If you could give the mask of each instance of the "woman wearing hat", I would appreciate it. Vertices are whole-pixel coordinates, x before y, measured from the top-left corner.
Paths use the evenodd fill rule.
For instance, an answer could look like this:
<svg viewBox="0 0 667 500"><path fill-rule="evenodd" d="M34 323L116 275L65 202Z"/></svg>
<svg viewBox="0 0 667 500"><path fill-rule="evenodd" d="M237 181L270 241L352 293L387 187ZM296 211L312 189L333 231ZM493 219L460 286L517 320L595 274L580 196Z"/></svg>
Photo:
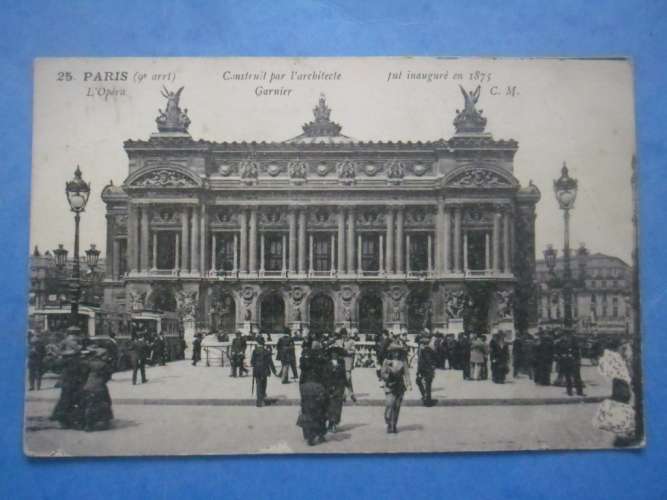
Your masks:
<svg viewBox="0 0 667 500"><path fill-rule="evenodd" d="M395 339L389 346L380 373L381 378L384 382L385 400L385 409L384 416L388 433L397 433L397 423L404 394L406 390L410 390L411 386L407 362L407 352L404 346Z"/></svg>
<svg viewBox="0 0 667 500"><path fill-rule="evenodd" d="M317 340L313 340L310 348L303 350L300 362L301 377L300 381L301 411L297 423L302 429L304 439L312 446L318 441L323 442L326 432L327 406L328 400L325 387L326 375L326 359L322 351L322 344Z"/></svg>
<svg viewBox="0 0 667 500"><path fill-rule="evenodd" d="M327 361L326 380L326 385L328 400L327 415L329 432L335 433L341 420L342 410L347 382L345 362L345 356L346 352L343 348L334 346L329 351L330 355Z"/></svg>
<svg viewBox="0 0 667 500"><path fill-rule="evenodd" d="M88 368L88 376L82 390L82 406L84 426L84 430L88 432L100 429L108 429L113 418L111 399L107 385L113 371L111 354L104 347L92 347L85 361Z"/></svg>
<svg viewBox="0 0 667 500"><path fill-rule="evenodd" d="M470 362L471 368L471 380L482 380L483 376L483 369L486 362L486 358L488 350L485 341L485 335L478 335L472 343L471 346Z"/></svg>
<svg viewBox="0 0 667 500"><path fill-rule="evenodd" d="M79 344L70 340L60 354L58 362L62 367L61 377L60 381L61 393L58 401L49 419L58 421L63 428L71 428L80 429L83 423L83 416L81 400L82 394L82 389L87 377L87 367L80 357L88 352L82 351Z"/></svg>

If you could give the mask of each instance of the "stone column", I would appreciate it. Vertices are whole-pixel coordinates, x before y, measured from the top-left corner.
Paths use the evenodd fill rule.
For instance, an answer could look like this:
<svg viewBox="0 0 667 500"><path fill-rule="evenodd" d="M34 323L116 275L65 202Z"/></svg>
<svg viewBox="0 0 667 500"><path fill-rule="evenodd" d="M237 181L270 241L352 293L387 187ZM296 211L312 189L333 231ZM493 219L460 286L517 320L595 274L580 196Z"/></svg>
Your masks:
<svg viewBox="0 0 667 500"><path fill-rule="evenodd" d="M443 273L445 268L444 248L445 246L445 232L444 228L445 224L445 215L444 200L440 199L439 198L437 208L434 252L435 258L435 272L439 274Z"/></svg>
<svg viewBox="0 0 667 500"><path fill-rule="evenodd" d="M135 259L134 252L135 254L136 236L136 224L135 219L136 215L135 208L129 199L128 204L127 235L127 247L128 269L131 272L136 271Z"/></svg>
<svg viewBox="0 0 667 500"><path fill-rule="evenodd" d="M362 262L362 235L358 233L357 238L357 273L361 275L363 273Z"/></svg>
<svg viewBox="0 0 667 500"><path fill-rule="evenodd" d="M263 231L260 234L260 273L264 273L265 271L265 235Z"/></svg>
<svg viewBox="0 0 667 500"><path fill-rule="evenodd" d="M336 269L335 264L335 255L336 251L335 248L336 244L335 239L335 235L333 232L330 237L331 262L331 274L335 274Z"/></svg>
<svg viewBox="0 0 667 500"><path fill-rule="evenodd" d="M467 232L463 232L463 270L464 272L468 270L468 236Z"/></svg>
<svg viewBox="0 0 667 500"><path fill-rule="evenodd" d="M141 270L146 271L146 272L150 270L149 261L149 241L150 237L149 226L149 211L148 207L144 206L141 210L141 251L140 264Z"/></svg>
<svg viewBox="0 0 667 500"><path fill-rule="evenodd" d="M207 238L208 216L207 209L206 205L202 205L201 208L200 231L200 268L202 274L206 273L208 269L207 248Z"/></svg>
<svg viewBox="0 0 667 500"><path fill-rule="evenodd" d="M384 239L382 234L380 234L379 237L379 244L378 248L379 258L379 267L378 271L381 275L384 271Z"/></svg>
<svg viewBox="0 0 667 500"><path fill-rule="evenodd" d="M298 263L298 274L306 274L306 214L304 209L299 210L298 235L298 244L299 248Z"/></svg>
<svg viewBox="0 0 667 500"><path fill-rule="evenodd" d="M433 267L432 246L432 237L430 233L429 233L427 237L427 246L428 244L427 250L428 248L427 257L428 261L427 268L428 273L432 273L433 271Z"/></svg>
<svg viewBox="0 0 667 500"><path fill-rule="evenodd" d="M409 232L406 236L406 272L408 275L411 271L410 257L411 253L411 240Z"/></svg>
<svg viewBox="0 0 667 500"><path fill-rule="evenodd" d="M404 232L404 211L403 207L400 207L397 212L396 221L396 271L399 275L404 273L404 245L405 241Z"/></svg>
<svg viewBox="0 0 667 500"><path fill-rule="evenodd" d="M188 207L183 207L181 214L181 231L182 229L181 238L181 270L186 273L190 269L189 260L189 213L188 215L189 209Z"/></svg>
<svg viewBox="0 0 667 500"><path fill-rule="evenodd" d="M386 235L386 260L385 265L387 274L394 274L394 211L390 206L387 210L386 217L387 226Z"/></svg>
<svg viewBox="0 0 667 500"><path fill-rule="evenodd" d="M112 244L113 244L113 254L112 271L111 278L114 280L120 280L120 243L118 239L114 239Z"/></svg>
<svg viewBox="0 0 667 500"><path fill-rule="evenodd" d="M233 237L233 272L235 273L239 271L239 263L238 238L238 234L234 232Z"/></svg>
<svg viewBox="0 0 667 500"><path fill-rule="evenodd" d="M511 273L510 264L510 216L509 211L505 211L503 218L503 256L504 260L503 267L503 273Z"/></svg>
<svg viewBox="0 0 667 500"><path fill-rule="evenodd" d="M257 271L257 208L253 207L250 211L249 236L249 253L248 257L249 265L249 273L256 273Z"/></svg>
<svg viewBox="0 0 667 500"><path fill-rule="evenodd" d="M200 269L199 262L199 231L200 227L199 216L199 207L195 206L192 210L192 222L191 245L191 273L198 273Z"/></svg>
<svg viewBox="0 0 667 500"><path fill-rule="evenodd" d="M157 249L158 243L157 232L153 230L152 235L152 269L157 269L157 256L158 252Z"/></svg>
<svg viewBox="0 0 667 500"><path fill-rule="evenodd" d="M461 208L457 206L454 210L454 273L461 273ZM467 255L465 258L467 259Z"/></svg>
<svg viewBox="0 0 667 500"><path fill-rule="evenodd" d="M501 217L499 213L494 213L493 216L492 244L492 269L494 273L500 272L500 217Z"/></svg>
<svg viewBox="0 0 667 500"><path fill-rule="evenodd" d="M288 270L290 274L294 274L296 271L296 249L297 239L296 218L296 214L294 209L289 209L288 213L289 233L289 261Z"/></svg>
<svg viewBox="0 0 667 500"><path fill-rule="evenodd" d="M282 259L282 267L281 271L284 276L287 270L287 257L286 238L286 234L282 232L282 243L281 247Z"/></svg>
<svg viewBox="0 0 667 500"><path fill-rule="evenodd" d="M355 261L355 216L354 209L350 208L348 211L348 224L347 231L348 229L347 240L347 272L352 275L355 271L356 262Z"/></svg>
<svg viewBox="0 0 667 500"><path fill-rule="evenodd" d="M449 210L444 209L443 218L443 228L442 251L443 255L442 268L442 272L446 274L451 272L451 254L450 250L451 244L451 215Z"/></svg>
<svg viewBox="0 0 667 500"><path fill-rule="evenodd" d="M217 261L216 263L217 255L217 237L216 233L212 233L211 246L211 270L215 272L216 270L217 272Z"/></svg>
<svg viewBox="0 0 667 500"><path fill-rule="evenodd" d="M240 223L240 263L239 272L244 273L248 273L248 220L246 208L242 208L239 215Z"/></svg>
<svg viewBox="0 0 667 500"><path fill-rule="evenodd" d="M175 251L174 270L180 270L180 233L176 232L175 235Z"/></svg>
<svg viewBox="0 0 667 500"><path fill-rule="evenodd" d="M105 274L107 279L114 279L113 260L114 253L113 242L113 218L114 217L107 213L105 217L106 221L106 247L105 254L106 252L105 267Z"/></svg>
<svg viewBox="0 0 667 500"><path fill-rule="evenodd" d="M338 243L337 241L338 249L338 262L337 260L338 268L338 274L341 275L346 273L345 246L345 214L344 209L340 208L337 215L338 219Z"/></svg>
<svg viewBox="0 0 667 500"><path fill-rule="evenodd" d="M312 232L309 236L308 250L309 254L308 269L309 267L309 274L312 274L314 270L313 253L313 243L314 243L313 239L313 235Z"/></svg>
<svg viewBox="0 0 667 500"><path fill-rule="evenodd" d="M488 232L486 232L485 235L485 270L491 269L490 268L491 253L490 250L490 237Z"/></svg>

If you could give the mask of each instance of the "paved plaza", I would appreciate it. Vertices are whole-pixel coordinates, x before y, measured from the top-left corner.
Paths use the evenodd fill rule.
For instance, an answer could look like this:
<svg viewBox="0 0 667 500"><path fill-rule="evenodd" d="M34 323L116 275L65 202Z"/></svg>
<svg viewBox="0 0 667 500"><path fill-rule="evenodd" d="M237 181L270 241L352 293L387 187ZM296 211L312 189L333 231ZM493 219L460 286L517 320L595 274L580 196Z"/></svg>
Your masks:
<svg viewBox="0 0 667 500"><path fill-rule="evenodd" d="M47 419L60 392L54 387L55 377L45 378L45 389L29 393L26 408L25 448L33 455L80 455L293 453L346 453L455 451L590 448L604 448L612 445L613 435L594 429L592 422L599 401L610 393L610 386L593 367L583 366L582 373L586 386L586 397L567 397L564 387L538 387L524 375L501 386L488 381L471 382L462 380L460 371L437 370L433 391L439 402L436 408L422 408L416 386L407 394L396 435L386 435L383 417L383 394L373 368L358 368L353 372L358 404L346 403L338 433L327 436L327 442L314 447L308 447L295 423L299 412L298 383L282 384L276 376L269 379L268 394L274 404L256 409L251 393L251 377L230 378L228 367L202 365L194 367L186 360L148 369L148 383L132 386L130 372L115 373L109 386L114 402L115 419L111 430L91 433L63 429Z"/></svg>
<svg viewBox="0 0 667 500"><path fill-rule="evenodd" d="M149 380L146 384L131 385L131 371L115 373L108 385L113 401L117 404L171 404L236 405L255 404L252 393L252 376L231 378L229 366L206 366L202 363L195 367L189 361L177 361L162 367L147 367L147 376ZM592 403L610 395L612 385L603 378L595 367L582 366L582 375L585 385L586 398L567 396L565 388L552 386L537 386L525 374L504 384L495 384L490 381L463 381L461 371L449 370L437 370L433 386L433 397L438 399L438 405L538 404L572 403L584 401ZM384 393L373 368L356 368L353 372L353 382L359 406L372 405L383 405ZM295 381L283 385L278 377L269 377L267 394L275 405L293 405L299 403L299 384ZM45 378L44 390L28 393L28 400L56 400L60 391L54 387L56 377ZM415 374L414 367L410 376L414 386L405 396L406 404L420 403L420 392L414 383Z"/></svg>

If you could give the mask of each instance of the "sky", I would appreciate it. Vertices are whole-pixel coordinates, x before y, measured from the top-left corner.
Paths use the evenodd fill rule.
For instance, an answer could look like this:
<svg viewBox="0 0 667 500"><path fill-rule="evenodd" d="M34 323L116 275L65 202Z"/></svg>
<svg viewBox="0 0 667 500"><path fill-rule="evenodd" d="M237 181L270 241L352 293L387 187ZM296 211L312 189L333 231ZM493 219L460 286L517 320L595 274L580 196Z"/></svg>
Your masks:
<svg viewBox="0 0 667 500"><path fill-rule="evenodd" d="M553 180L559 177L564 160L579 183L579 192L571 220L571 245L576 246L583 241L592 252L608 253L630 262L633 248L631 162L635 149L635 120L632 65L623 60L423 58L286 58L170 59L109 58L103 59L40 59L35 62L31 220L31 248L52 249L62 242L70 251L73 244L74 223L63 189L79 164L85 180L91 182L92 193L81 223L81 249L92 243L105 250L105 209L99 193L110 180L121 185L128 173L128 160L122 146L126 139L148 139L156 130L155 118L167 101L160 95L163 84L172 91L184 86L180 101L192 120L189 131L195 140L226 141L282 141L300 134L303 123L310 121L320 93L326 94L332 120L343 126L342 133L362 141L425 141L450 138L454 134L453 119L464 103L458 84L470 89L482 85L478 106L488 120L486 130L497 139L516 139L519 144L513 172L523 186L532 180L543 194L537 206L536 249L539 258L547 243L562 248L563 220L553 193ZM245 72L266 74L266 80L229 79ZM259 88L276 90L283 95L257 95ZM331 79L306 79L314 74L328 74ZM409 77L432 74L431 80ZM269 81L272 75L285 75L279 80Z"/></svg>

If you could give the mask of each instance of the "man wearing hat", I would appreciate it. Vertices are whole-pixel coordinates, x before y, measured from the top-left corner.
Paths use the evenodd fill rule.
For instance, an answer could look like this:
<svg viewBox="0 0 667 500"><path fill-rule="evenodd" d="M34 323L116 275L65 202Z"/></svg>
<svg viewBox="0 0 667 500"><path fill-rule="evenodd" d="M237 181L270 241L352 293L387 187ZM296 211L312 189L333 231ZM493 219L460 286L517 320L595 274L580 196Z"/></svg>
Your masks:
<svg viewBox="0 0 667 500"><path fill-rule="evenodd" d="M140 372L142 384L147 382L145 366L146 362L146 356L147 344L142 333L138 333L133 339L130 344L130 348L129 352L131 365L133 370L132 379L133 386L137 384L137 372Z"/></svg>
<svg viewBox="0 0 667 500"><path fill-rule="evenodd" d="M302 351L300 362L300 381L301 411L297 423L302 429L303 436L311 447L318 441L322 442L325 440L328 403L327 392L325 385L326 381L326 359L323 353L321 343L317 340L312 340Z"/></svg>
<svg viewBox="0 0 667 500"><path fill-rule="evenodd" d="M236 331L235 337L232 341L230 348L231 362L231 377L237 377L237 375L243 375L247 371L243 366L247 345L245 340L242 336L240 331Z"/></svg>
<svg viewBox="0 0 667 500"><path fill-rule="evenodd" d="M201 347L202 337L201 333L197 333L194 338L193 341L192 365L192 366L196 366L197 362L201 361Z"/></svg>
<svg viewBox="0 0 667 500"><path fill-rule="evenodd" d="M267 380L271 373L277 376L277 372L273 362L270 350L265 347L265 341L262 336L258 336L257 341L257 345L252 353L251 362L253 369L253 376L256 383L256 407L263 407L265 402L266 396Z"/></svg>
<svg viewBox="0 0 667 500"><path fill-rule="evenodd" d="M41 390L41 382L43 370L44 359L46 355L46 348L40 339L39 336L31 332L29 340L28 370L29 374L29 390L32 391L36 389Z"/></svg>
<svg viewBox="0 0 667 500"><path fill-rule="evenodd" d="M430 336L422 336L420 340L420 346L416 379L417 386L419 387L421 393L423 405L429 407L434 406L435 402L431 396L432 382L435 376L436 360L436 355L431 345Z"/></svg>
<svg viewBox="0 0 667 500"><path fill-rule="evenodd" d="M276 346L277 350L277 360L281 362L281 371L282 383L285 384L289 383L289 369L292 368L293 378L297 379L296 364L296 359L294 342L291 336L289 329L285 328L285 333L278 341Z"/></svg>

